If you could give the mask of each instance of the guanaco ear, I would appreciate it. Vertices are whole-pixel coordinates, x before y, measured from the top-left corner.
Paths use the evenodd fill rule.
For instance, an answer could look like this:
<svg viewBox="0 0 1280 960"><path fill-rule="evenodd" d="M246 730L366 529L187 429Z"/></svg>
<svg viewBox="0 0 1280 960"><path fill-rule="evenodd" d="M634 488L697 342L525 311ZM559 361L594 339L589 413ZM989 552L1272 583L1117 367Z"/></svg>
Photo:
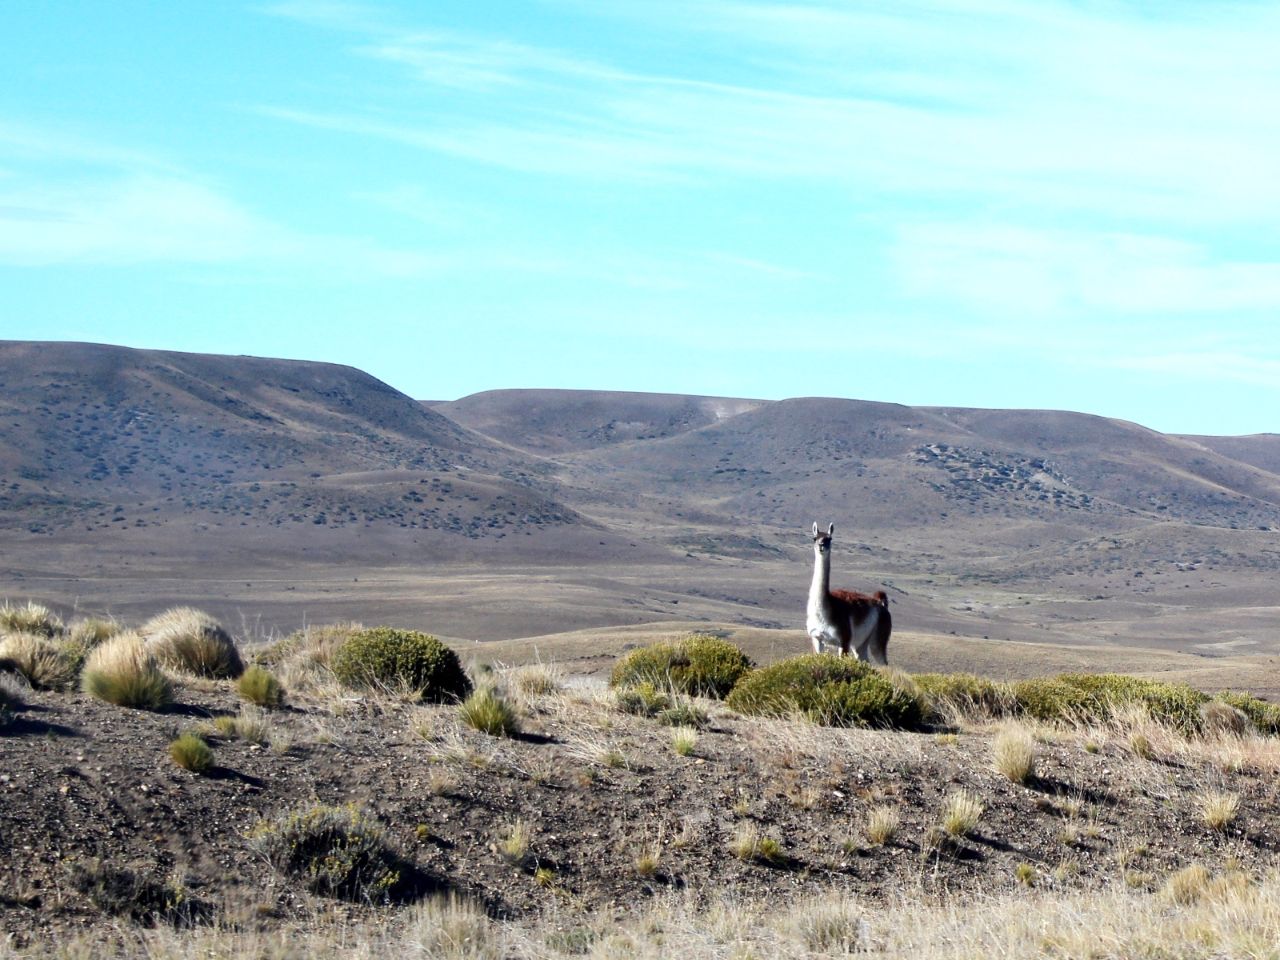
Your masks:
<svg viewBox="0 0 1280 960"><path fill-rule="evenodd" d="M814 520L812 530L812 535L815 539L818 537L819 533L818 523Z"/></svg>
<svg viewBox="0 0 1280 960"><path fill-rule="evenodd" d="M828 528L827 535L828 537L832 537L834 533L834 523L830 523Z"/></svg>

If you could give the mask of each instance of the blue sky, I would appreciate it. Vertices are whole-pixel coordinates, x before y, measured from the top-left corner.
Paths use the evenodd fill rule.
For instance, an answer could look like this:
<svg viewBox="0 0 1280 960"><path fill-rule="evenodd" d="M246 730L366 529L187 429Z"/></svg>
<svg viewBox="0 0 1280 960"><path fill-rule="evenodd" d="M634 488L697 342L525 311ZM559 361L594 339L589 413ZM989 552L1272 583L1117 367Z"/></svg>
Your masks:
<svg viewBox="0 0 1280 960"><path fill-rule="evenodd" d="M1167 432L1280 433L1280 56L1280 6L1273 3L1150 3L995 0L764 3L751 0L554 0L355 4L321 0L182 2L15 0L0 9L0 338L89 340L159 348L350 362L418 398L445 399L501 387L600 388L759 397L829 395L917 404L1070 409L1130 419Z"/></svg>

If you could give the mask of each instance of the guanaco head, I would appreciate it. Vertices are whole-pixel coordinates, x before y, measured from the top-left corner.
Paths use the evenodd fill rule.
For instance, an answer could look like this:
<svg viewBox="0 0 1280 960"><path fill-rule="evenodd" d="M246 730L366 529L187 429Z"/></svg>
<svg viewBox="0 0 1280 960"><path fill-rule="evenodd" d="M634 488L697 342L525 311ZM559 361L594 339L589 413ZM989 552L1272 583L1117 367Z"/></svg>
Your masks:
<svg viewBox="0 0 1280 960"><path fill-rule="evenodd" d="M834 531L834 523L829 524L827 531L824 533L820 531L817 522L815 521L812 528L812 535L815 545L815 549L819 554L828 552L830 547Z"/></svg>

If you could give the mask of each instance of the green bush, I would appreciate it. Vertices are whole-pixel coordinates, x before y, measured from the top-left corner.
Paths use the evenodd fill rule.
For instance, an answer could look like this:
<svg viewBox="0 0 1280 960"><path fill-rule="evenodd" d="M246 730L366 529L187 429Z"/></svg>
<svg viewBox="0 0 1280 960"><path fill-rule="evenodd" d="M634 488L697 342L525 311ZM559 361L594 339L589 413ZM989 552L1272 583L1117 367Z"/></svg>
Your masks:
<svg viewBox="0 0 1280 960"><path fill-rule="evenodd" d="M1026 680L1013 683L1012 690L1016 711L1041 721L1086 720L1093 718L1096 701L1089 693L1058 678L1051 677Z"/></svg>
<svg viewBox="0 0 1280 960"><path fill-rule="evenodd" d="M353 688L416 692L422 699L438 702L461 700L471 693L472 685L455 652L434 637L420 632L386 627L379 627L356 632L334 652L331 662L333 673L340 683Z"/></svg>
<svg viewBox="0 0 1280 960"><path fill-rule="evenodd" d="M929 703L933 714L944 714L948 707L965 715L977 715L989 717L1002 717L1013 709L1013 695L1009 685L965 673L944 674L927 673L915 675L911 678Z"/></svg>
<svg viewBox="0 0 1280 960"><path fill-rule="evenodd" d="M1271 736L1280 734L1280 706L1268 702L1248 694L1224 691L1215 698L1242 712L1260 733Z"/></svg>
<svg viewBox="0 0 1280 960"><path fill-rule="evenodd" d="M354 901L378 901L387 899L402 882L401 862L386 841L384 831L373 817L353 806L341 807L318 805L287 813L274 820L260 822L249 835L250 846L281 874L301 880L312 892Z"/></svg>
<svg viewBox="0 0 1280 960"><path fill-rule="evenodd" d="M1201 725L1200 709L1210 697L1185 684L1167 683L1117 674L1066 674L1055 677L1024 681L1013 686L1014 698L1020 711L1041 720L1077 720L1083 722L1102 722L1113 716L1117 709L1129 705L1139 705L1155 720L1185 733L1197 732Z"/></svg>
<svg viewBox="0 0 1280 960"><path fill-rule="evenodd" d="M653 717L671 707L671 696L660 690L651 682L642 681L632 685L623 687L614 691L614 701L621 712L644 717Z"/></svg>
<svg viewBox="0 0 1280 960"><path fill-rule="evenodd" d="M270 671L258 665L251 665L243 672L237 681L237 690L242 699L259 706L273 709L281 706L284 701L284 687Z"/></svg>
<svg viewBox="0 0 1280 960"><path fill-rule="evenodd" d="M170 743L170 756L176 765L197 774L206 772L213 764L213 751L203 739L193 733L185 733Z"/></svg>
<svg viewBox="0 0 1280 960"><path fill-rule="evenodd" d="M668 689L688 695L724 699L738 682L751 668L751 661L740 649L728 641L709 635L696 634L671 642L665 642L632 651L615 665L610 680L611 686L628 688L646 682L658 689Z"/></svg>
<svg viewBox="0 0 1280 960"><path fill-rule="evenodd" d="M815 722L827 725L914 729L919 727L924 715L924 705L920 698L897 686L871 666L855 659L827 654L810 654L785 660L751 672L739 682L727 699L727 705L740 713L782 717L797 711Z"/></svg>

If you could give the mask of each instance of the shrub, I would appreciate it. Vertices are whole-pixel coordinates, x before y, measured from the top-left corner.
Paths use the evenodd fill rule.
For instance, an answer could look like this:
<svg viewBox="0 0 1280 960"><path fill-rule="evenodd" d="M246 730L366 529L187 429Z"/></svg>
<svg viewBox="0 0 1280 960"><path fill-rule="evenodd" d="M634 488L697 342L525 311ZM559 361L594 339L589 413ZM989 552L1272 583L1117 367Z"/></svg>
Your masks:
<svg viewBox="0 0 1280 960"><path fill-rule="evenodd" d="M752 672L741 680L727 699L727 705L740 713L782 717L797 711L815 722L832 726L855 726L913 729L919 727L923 714L921 701L895 685L870 666L854 659L827 654L810 654L779 662Z"/></svg>
<svg viewBox="0 0 1280 960"><path fill-rule="evenodd" d="M208 744L201 738L193 733L185 733L171 742L169 750L171 758L179 767L198 774L206 772L212 765L213 753Z"/></svg>
<svg viewBox="0 0 1280 960"><path fill-rule="evenodd" d="M998 733L993 741L993 765L995 770L1016 784L1026 784L1034 775L1036 751L1034 739L1022 728L1009 728Z"/></svg>
<svg viewBox="0 0 1280 960"><path fill-rule="evenodd" d="M1241 712L1260 733L1273 736L1280 733L1280 706L1268 702L1248 694L1225 691L1205 706L1207 710L1217 703L1223 703Z"/></svg>
<svg viewBox="0 0 1280 960"><path fill-rule="evenodd" d="M491 687L483 686L471 694L458 707L460 717L467 726L493 736L508 737L519 731L519 722L515 712L508 702L496 691Z"/></svg>
<svg viewBox="0 0 1280 960"><path fill-rule="evenodd" d="M473 687L455 652L434 637L420 632L383 627L355 632L333 655L331 663L334 674L342 684L355 688L410 691L422 699L437 702L460 700L469 695Z"/></svg>
<svg viewBox="0 0 1280 960"><path fill-rule="evenodd" d="M1036 678L1013 683L1012 692L1017 712L1042 721L1064 721L1089 719L1093 716L1090 711L1093 700L1089 695L1077 687L1056 678Z"/></svg>
<svg viewBox="0 0 1280 960"><path fill-rule="evenodd" d="M671 707L671 697L657 688L652 682L642 681L635 684L618 689L613 692L613 698L616 705L622 712L639 716L654 717Z"/></svg>
<svg viewBox="0 0 1280 960"><path fill-rule="evenodd" d="M1037 719L1051 721L1103 722L1114 716L1118 709L1131 705L1140 706L1152 719L1185 733L1197 732L1201 726L1201 708L1210 698L1185 684L1174 684L1115 674L1065 674L1057 677L1028 680L1014 685L1013 692L1019 710Z"/></svg>
<svg viewBox="0 0 1280 960"><path fill-rule="evenodd" d="M21 633L34 634L46 638L52 638L62 635L63 625L61 621L49 608L31 601L22 606L13 606L7 602L0 606L0 632Z"/></svg>
<svg viewBox="0 0 1280 960"><path fill-rule="evenodd" d="M74 684L81 668L82 658L65 644L42 634L27 632L16 632L5 635L0 641L0 670L12 670L22 675L33 689L60 690Z"/></svg>
<svg viewBox="0 0 1280 960"><path fill-rule="evenodd" d="M912 680L929 705L929 712L934 719L945 720L948 712L989 717L1003 717L1012 710L1014 698L1009 685L996 682L967 673L942 674L929 673L913 675Z"/></svg>
<svg viewBox="0 0 1280 960"><path fill-rule="evenodd" d="M191 897L185 887L176 881L162 883L139 874L128 868L108 865L95 860L72 864L67 867L71 886L104 912L146 925L163 922L184 926L209 920L213 914L210 906Z"/></svg>
<svg viewBox="0 0 1280 960"><path fill-rule="evenodd" d="M201 677L214 678L236 678L243 672L244 666L234 640L220 624L206 613L192 608L178 607L166 611L149 620L139 631L145 638L149 652L164 666Z"/></svg>
<svg viewBox="0 0 1280 960"><path fill-rule="evenodd" d="M279 873L302 881L312 892L354 901L372 901L386 899L402 882L401 862L386 842L384 831L373 817L352 805L342 807L318 805L286 813L273 820L260 822L250 834L249 843Z"/></svg>
<svg viewBox="0 0 1280 960"><path fill-rule="evenodd" d="M255 664L246 668L237 681L237 690L242 699L261 707L270 708L280 707L284 701L284 689L282 685L271 672Z"/></svg>
<svg viewBox="0 0 1280 960"><path fill-rule="evenodd" d="M81 677L81 686L84 692L94 697L116 705L155 710L161 709L172 701L171 685L147 650L143 642L136 634L121 634L97 647L88 656Z"/></svg>
<svg viewBox="0 0 1280 960"><path fill-rule="evenodd" d="M751 661L739 648L724 639L704 634L694 634L675 641L660 643L632 651L614 666L609 684L615 687L629 687L647 683L658 689L668 689L688 695L724 699L742 676L751 669Z"/></svg>

